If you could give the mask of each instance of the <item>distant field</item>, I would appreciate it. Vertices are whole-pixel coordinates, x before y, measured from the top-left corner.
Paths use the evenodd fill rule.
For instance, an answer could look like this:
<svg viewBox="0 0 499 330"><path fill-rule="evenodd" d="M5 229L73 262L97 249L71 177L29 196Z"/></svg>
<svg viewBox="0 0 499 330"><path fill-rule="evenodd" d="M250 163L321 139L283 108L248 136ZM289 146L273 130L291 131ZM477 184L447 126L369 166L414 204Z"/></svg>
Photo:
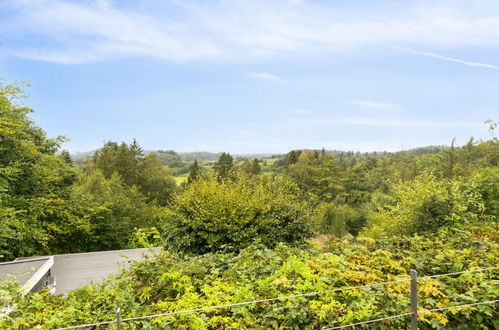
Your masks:
<svg viewBox="0 0 499 330"><path fill-rule="evenodd" d="M178 185L179 185L187 181L187 174L184 175L176 176L173 177L177 184Z"/></svg>

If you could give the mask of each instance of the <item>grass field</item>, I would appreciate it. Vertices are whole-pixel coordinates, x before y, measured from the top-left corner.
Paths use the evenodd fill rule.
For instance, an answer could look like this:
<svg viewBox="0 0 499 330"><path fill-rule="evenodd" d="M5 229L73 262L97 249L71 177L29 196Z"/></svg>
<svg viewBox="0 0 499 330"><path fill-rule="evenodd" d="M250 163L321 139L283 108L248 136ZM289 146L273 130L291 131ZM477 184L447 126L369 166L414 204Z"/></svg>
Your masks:
<svg viewBox="0 0 499 330"><path fill-rule="evenodd" d="M183 174L179 176L175 176L172 178L174 178L177 184L178 185L179 185L187 181L188 174Z"/></svg>

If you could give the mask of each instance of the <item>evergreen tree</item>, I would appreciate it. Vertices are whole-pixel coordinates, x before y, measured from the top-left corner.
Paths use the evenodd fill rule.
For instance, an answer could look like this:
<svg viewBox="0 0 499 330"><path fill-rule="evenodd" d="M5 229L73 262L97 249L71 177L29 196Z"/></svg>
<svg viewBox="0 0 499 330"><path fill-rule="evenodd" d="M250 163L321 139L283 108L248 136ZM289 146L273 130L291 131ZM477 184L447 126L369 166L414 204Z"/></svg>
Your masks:
<svg viewBox="0 0 499 330"><path fill-rule="evenodd" d="M224 179L228 178L231 170L234 164L233 157L228 153L223 152L219 157L218 161L215 165L214 167L216 174L219 179Z"/></svg>
<svg viewBox="0 0 499 330"><path fill-rule="evenodd" d="M59 156L66 164L68 164L72 165L73 163L73 161L70 154L67 150L62 150Z"/></svg>
<svg viewBox="0 0 499 330"><path fill-rule="evenodd" d="M130 144L130 149L133 154L137 157L144 156L144 154L143 150L137 142L136 139L133 139L131 146Z"/></svg>
<svg viewBox="0 0 499 330"><path fill-rule="evenodd" d="M190 166L190 170L189 175L187 179L187 184L190 184L202 178L203 176L203 174L197 160L195 160L193 164Z"/></svg>
<svg viewBox="0 0 499 330"><path fill-rule="evenodd" d="M259 175L261 172L261 168L258 159L254 159L251 164L251 174L255 175Z"/></svg>

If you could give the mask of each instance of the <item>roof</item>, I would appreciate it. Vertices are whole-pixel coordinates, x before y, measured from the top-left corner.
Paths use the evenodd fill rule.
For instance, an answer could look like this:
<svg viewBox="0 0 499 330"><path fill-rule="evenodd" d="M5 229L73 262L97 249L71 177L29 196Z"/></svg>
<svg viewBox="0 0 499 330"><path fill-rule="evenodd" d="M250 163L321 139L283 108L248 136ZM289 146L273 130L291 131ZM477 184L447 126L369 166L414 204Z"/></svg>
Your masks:
<svg viewBox="0 0 499 330"><path fill-rule="evenodd" d="M12 281L17 281L21 286L23 291L28 292L35 286L54 264L54 258L50 255L45 257L34 258L0 263L0 283L4 283Z"/></svg>
<svg viewBox="0 0 499 330"><path fill-rule="evenodd" d="M54 263L51 269L51 274L55 276L56 283L55 290L55 294L65 294L72 290L82 287L87 284L98 283L112 273L117 273L121 267L128 267L133 260L140 260L147 256L153 255L159 248L150 249L144 248L142 249L132 249L94 252L56 255L43 257L42 258L53 257ZM15 260L32 260L34 259L23 257Z"/></svg>

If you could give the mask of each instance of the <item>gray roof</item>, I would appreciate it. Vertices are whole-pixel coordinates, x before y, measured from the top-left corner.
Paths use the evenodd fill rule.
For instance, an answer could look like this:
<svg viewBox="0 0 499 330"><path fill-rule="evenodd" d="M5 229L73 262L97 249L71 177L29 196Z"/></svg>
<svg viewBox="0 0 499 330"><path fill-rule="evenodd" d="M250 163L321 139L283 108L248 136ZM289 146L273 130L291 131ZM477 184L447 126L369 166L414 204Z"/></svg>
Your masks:
<svg viewBox="0 0 499 330"><path fill-rule="evenodd" d="M14 281L19 283L24 291L30 291L54 264L54 259L49 256L37 258L18 260L0 263L0 284L3 283Z"/></svg>
<svg viewBox="0 0 499 330"><path fill-rule="evenodd" d="M84 285L99 282L106 278L109 274L118 272L121 267L128 267L132 260L140 260L146 255L152 255L159 248L149 249L132 249L94 252L71 254L54 255L54 264L51 269L51 274L55 276L56 285L55 286L55 294L65 294L72 290L83 287ZM30 258L20 258L16 260L25 260Z"/></svg>

